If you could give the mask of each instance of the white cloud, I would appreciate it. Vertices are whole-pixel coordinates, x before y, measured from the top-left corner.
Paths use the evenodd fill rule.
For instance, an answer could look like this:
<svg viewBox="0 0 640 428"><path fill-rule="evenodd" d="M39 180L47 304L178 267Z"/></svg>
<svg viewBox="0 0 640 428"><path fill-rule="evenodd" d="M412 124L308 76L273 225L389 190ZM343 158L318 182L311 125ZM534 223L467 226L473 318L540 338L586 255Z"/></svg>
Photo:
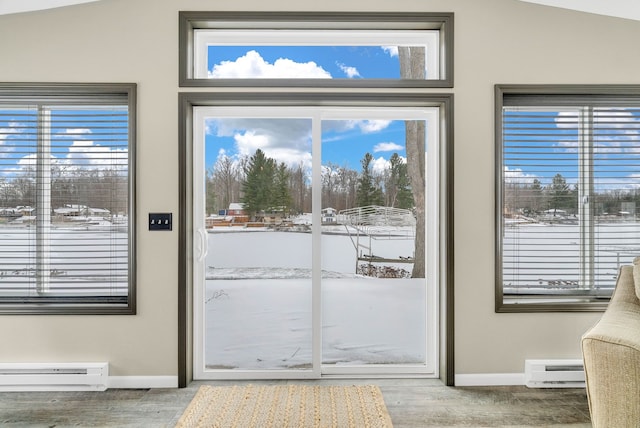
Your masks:
<svg viewBox="0 0 640 428"><path fill-rule="evenodd" d="M357 121L349 121L352 128L358 127L362 132L367 133L379 132L380 131L387 128L392 121L390 120L359 120Z"/></svg>
<svg viewBox="0 0 640 428"><path fill-rule="evenodd" d="M391 57L397 57L398 55L398 47L396 46L382 46L383 51L389 55Z"/></svg>
<svg viewBox="0 0 640 428"><path fill-rule="evenodd" d="M577 153L578 151L578 142L576 141L559 141L558 144L559 147L570 153Z"/></svg>
<svg viewBox="0 0 640 428"><path fill-rule="evenodd" d="M0 128L0 145L4 144L6 140L9 136L14 134L18 134L22 132L20 123L15 122L9 122L8 127L6 128Z"/></svg>
<svg viewBox="0 0 640 428"><path fill-rule="evenodd" d="M627 187L631 188L636 189L640 188L640 174L629 174L631 175L627 176L625 181L627 182Z"/></svg>
<svg viewBox="0 0 640 428"><path fill-rule="evenodd" d="M579 120L577 112L569 111L560 111L554 120L557 127L560 128L578 128L578 120Z"/></svg>
<svg viewBox="0 0 640 428"><path fill-rule="evenodd" d="M269 138L265 135L258 135L253 131L247 131L244 133L238 133L234 135L234 139L240 156L251 156L258 148L264 151L268 149L269 143Z"/></svg>
<svg viewBox="0 0 640 428"><path fill-rule="evenodd" d="M322 123L323 131L332 131L338 133L358 129L364 133L373 133L385 130L391 124L391 120L327 120Z"/></svg>
<svg viewBox="0 0 640 428"><path fill-rule="evenodd" d="M266 155L290 166L295 166L301 163L306 166L311 164L311 121L307 119L240 118L209 119L206 125L208 134L220 137L232 137L235 148L234 154L225 152L224 154L235 158L253 155L258 148L264 151Z"/></svg>
<svg viewBox="0 0 640 428"><path fill-rule="evenodd" d="M128 152L127 149L113 149L96 144L92 141L83 140L81 141L74 141L70 147L64 163L72 167L79 167L83 166L96 167L107 167L112 165L125 166L127 165Z"/></svg>
<svg viewBox="0 0 640 428"><path fill-rule="evenodd" d="M259 134L252 130L247 132L235 134L234 138L237 149L238 155L243 156L252 156L257 149L261 149L267 157L273 158L279 163L284 162L287 166L303 165L306 167L311 167L311 155L310 150L306 150L299 147L295 144L287 145L283 145L278 141L274 141L269 135Z"/></svg>
<svg viewBox="0 0 640 428"><path fill-rule="evenodd" d="M36 161L37 155L35 154L30 154L23 157L17 162L18 168L19 169L25 168L28 167L33 167L36 165Z"/></svg>
<svg viewBox="0 0 640 428"><path fill-rule="evenodd" d="M391 142L383 142L376 144L373 149L374 153L381 152L385 152L400 151L404 150L404 146Z"/></svg>
<svg viewBox="0 0 640 428"><path fill-rule="evenodd" d="M32 169L32 170L36 167L37 159L37 154L33 153L24 156L17 161L15 168L5 168L3 172L7 175L9 175L12 173L22 172L26 169ZM53 165L60 164L60 160L53 155L50 155L51 163Z"/></svg>
<svg viewBox="0 0 640 428"><path fill-rule="evenodd" d="M84 134L91 134L92 132L90 129L86 128L69 128L64 131L61 134L67 135L73 137Z"/></svg>
<svg viewBox="0 0 640 428"><path fill-rule="evenodd" d="M215 64L209 74L209 78L331 78L331 74L314 62L298 63L289 59L283 58L279 58L272 64L264 60L257 51L251 50L243 56L238 58L234 61L223 61L219 64Z"/></svg>
<svg viewBox="0 0 640 428"><path fill-rule="evenodd" d="M628 133L636 135L640 132L640 119L631 112L623 108L618 109L609 109L603 110L595 109L593 113L594 121L594 126L609 129L624 128ZM578 111L562 111L557 114L555 121L557 128L578 128L580 119Z"/></svg>
<svg viewBox="0 0 640 428"><path fill-rule="evenodd" d="M593 113L594 121L594 153L602 155L609 153L616 154L629 153L634 154L640 152L638 144L640 141L640 119L627 109L622 108L620 109L609 109L603 110L595 109ZM577 153L579 148L578 137L579 118L577 112L558 112L555 122L557 127L561 129L575 129L574 133L576 140L572 141L559 141L557 145L561 148L570 153Z"/></svg>
<svg viewBox="0 0 640 428"><path fill-rule="evenodd" d="M358 125L361 130L366 133L371 133L380 131L387 128L392 121L390 120L365 120L359 122Z"/></svg>
<svg viewBox="0 0 640 428"><path fill-rule="evenodd" d="M374 159L371 165L372 165L372 171L376 174L381 174L383 173L390 168L390 162L382 157L381 157Z"/></svg>
<svg viewBox="0 0 640 428"><path fill-rule="evenodd" d="M351 78L360 77L360 74L356 67L348 66L342 63L337 63L338 67L346 74L348 78Z"/></svg>
<svg viewBox="0 0 640 428"><path fill-rule="evenodd" d="M532 184L537 177L536 175L528 174L524 173L523 169L518 168L512 169L505 165L504 168L504 179L505 183L512 184Z"/></svg>

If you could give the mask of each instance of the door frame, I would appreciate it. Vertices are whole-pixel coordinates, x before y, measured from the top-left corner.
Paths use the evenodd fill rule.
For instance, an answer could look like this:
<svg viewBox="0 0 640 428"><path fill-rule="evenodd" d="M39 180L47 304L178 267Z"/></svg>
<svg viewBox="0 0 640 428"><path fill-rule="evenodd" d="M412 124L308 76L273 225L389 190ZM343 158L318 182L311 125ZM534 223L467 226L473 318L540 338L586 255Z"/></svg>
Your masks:
<svg viewBox="0 0 640 428"><path fill-rule="evenodd" d="M439 299L438 303L439 353L439 375L445 384L454 385L454 363L453 262L453 94L386 94L314 93L281 93L277 94L249 93L184 92L179 94L179 221L178 225L179 241L178 333L178 378L180 387L186 387L193 378L194 333L193 316L194 304L192 296L194 275L192 265L194 244L192 215L193 199L193 118L193 108L201 106L316 106L325 105L352 107L430 107L437 106L440 110L440 133L439 238L440 267L438 285Z"/></svg>

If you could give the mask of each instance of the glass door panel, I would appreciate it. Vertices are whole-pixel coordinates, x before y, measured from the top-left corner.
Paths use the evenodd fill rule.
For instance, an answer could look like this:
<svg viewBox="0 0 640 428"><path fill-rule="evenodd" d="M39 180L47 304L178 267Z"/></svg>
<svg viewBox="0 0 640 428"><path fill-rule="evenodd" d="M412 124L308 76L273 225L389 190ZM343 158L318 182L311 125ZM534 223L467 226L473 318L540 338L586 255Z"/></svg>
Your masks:
<svg viewBox="0 0 640 428"><path fill-rule="evenodd" d="M208 248L204 262L204 370L237 371L306 371L312 369L311 233L305 217L300 215L310 204L308 174L311 158L311 119L242 117L208 117L205 121L203 164L204 174L203 204L204 212L204 246Z"/></svg>
<svg viewBox="0 0 640 428"><path fill-rule="evenodd" d="M194 114L194 160L194 318L196 378L274 378L318 377L324 374L387 374L408 373L437 375L437 240L426 238L437 236L437 222L424 212L428 205L434 213L438 213L437 180L425 180L427 169L437 176L437 150L432 149L430 163L427 168L426 141L437 141L438 109L383 110L378 108L203 108Z"/></svg>
<svg viewBox="0 0 640 428"><path fill-rule="evenodd" d="M330 371L331 367L342 367L354 373L356 366L381 366L385 372L393 371L393 366L426 367L427 343L425 256L425 214L424 205L426 188L424 182L425 120L387 120L378 116L374 119L361 116L346 120L322 120L322 318L322 356L323 372ZM418 177L412 177L408 171L421 171ZM407 162L410 152L415 157Z"/></svg>

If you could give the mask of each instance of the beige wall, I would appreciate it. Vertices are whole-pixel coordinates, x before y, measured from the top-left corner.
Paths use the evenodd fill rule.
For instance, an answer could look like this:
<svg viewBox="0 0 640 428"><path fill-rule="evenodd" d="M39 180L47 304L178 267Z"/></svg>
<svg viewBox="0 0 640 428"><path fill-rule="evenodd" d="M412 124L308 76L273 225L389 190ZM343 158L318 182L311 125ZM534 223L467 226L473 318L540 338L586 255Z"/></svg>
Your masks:
<svg viewBox="0 0 640 428"><path fill-rule="evenodd" d="M178 232L149 233L145 228L149 211L178 212L177 118L178 68L177 10L294 10L343 11L373 10L369 0L325 0L321 2L242 0L227 1L183 0L105 0L74 7L0 17L0 81L137 82L139 91L138 154L138 316L0 316L0 362L31 361L110 361L112 376L177 376L177 304ZM580 358L579 337L598 318L598 314L495 314L494 309L494 193L493 84L502 83L638 83L640 22L590 15L510 0L399 0L375 6L379 11L455 11L455 88L443 92L455 92L455 320L456 374L523 372L525 358Z"/></svg>

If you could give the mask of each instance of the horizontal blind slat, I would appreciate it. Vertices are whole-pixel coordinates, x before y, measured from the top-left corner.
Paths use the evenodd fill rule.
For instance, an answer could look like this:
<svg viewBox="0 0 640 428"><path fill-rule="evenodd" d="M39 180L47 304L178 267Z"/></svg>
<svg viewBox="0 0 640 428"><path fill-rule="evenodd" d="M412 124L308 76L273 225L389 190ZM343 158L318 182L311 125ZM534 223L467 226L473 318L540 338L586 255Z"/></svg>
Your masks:
<svg viewBox="0 0 640 428"><path fill-rule="evenodd" d="M602 106L605 98L601 97L592 103L577 103L578 97L568 97L559 102L560 97L524 96L511 97L506 94L504 102L501 155L502 221L501 254L503 287L510 290L605 287L613 288L619 265L640 254L640 228L637 214L640 207L640 156L640 108L597 107L581 110L585 106ZM592 186L588 217L592 223L590 235L585 237L579 226L583 218L579 186L583 182L580 174L590 174ZM585 261L580 244L586 240L591 242L591 260L594 275L587 284L581 282L580 265ZM581 114L591 110L593 121L590 128L582 123ZM577 109L573 112L569 111L573 99Z"/></svg>

